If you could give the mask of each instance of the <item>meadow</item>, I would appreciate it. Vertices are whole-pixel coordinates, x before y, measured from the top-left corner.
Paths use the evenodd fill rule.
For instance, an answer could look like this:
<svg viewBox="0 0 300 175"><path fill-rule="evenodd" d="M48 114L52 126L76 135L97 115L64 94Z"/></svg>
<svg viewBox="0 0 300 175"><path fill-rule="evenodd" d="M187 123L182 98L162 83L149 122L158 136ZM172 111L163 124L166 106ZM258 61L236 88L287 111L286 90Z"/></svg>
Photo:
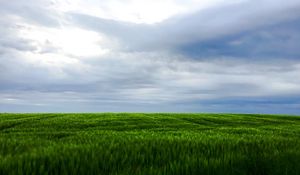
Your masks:
<svg viewBox="0 0 300 175"><path fill-rule="evenodd" d="M31 175L56 174L96 174L103 175L107 174L152 175L174 175L229 174L244 175L248 174L259 175L295 175L300 174L300 117L283 115L226 114L178 114L158 113L154 114L138 113L110 113L76 114L13 114L1 113L0 118L0 174L26 174Z"/></svg>

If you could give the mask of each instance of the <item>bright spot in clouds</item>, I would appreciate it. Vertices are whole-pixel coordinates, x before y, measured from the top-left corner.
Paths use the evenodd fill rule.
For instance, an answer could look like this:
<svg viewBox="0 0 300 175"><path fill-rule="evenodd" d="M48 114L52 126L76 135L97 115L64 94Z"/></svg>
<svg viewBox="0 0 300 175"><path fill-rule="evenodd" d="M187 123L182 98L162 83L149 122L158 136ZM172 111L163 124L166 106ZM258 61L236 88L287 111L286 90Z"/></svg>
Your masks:
<svg viewBox="0 0 300 175"><path fill-rule="evenodd" d="M83 57L100 56L106 53L109 50L101 48L102 43L104 40L100 34L96 32L74 27L70 27L50 28L26 25L24 25L20 31L20 36L24 38L32 41L32 42L37 48L36 52L46 53L49 52L59 52L59 53L76 57Z"/></svg>

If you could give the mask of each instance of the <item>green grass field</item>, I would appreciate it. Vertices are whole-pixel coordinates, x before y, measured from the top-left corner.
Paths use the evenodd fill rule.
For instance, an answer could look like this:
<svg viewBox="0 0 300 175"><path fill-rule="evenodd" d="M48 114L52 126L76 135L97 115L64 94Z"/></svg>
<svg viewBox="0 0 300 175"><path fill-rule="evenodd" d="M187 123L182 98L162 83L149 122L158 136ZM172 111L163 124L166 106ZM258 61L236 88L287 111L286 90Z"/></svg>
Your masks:
<svg viewBox="0 0 300 175"><path fill-rule="evenodd" d="M300 174L300 117L290 116L227 114L151 114L119 113L105 113L103 114L0 114L0 174L56 174L143 174L197 175L206 174L264 174L293 175Z"/></svg>

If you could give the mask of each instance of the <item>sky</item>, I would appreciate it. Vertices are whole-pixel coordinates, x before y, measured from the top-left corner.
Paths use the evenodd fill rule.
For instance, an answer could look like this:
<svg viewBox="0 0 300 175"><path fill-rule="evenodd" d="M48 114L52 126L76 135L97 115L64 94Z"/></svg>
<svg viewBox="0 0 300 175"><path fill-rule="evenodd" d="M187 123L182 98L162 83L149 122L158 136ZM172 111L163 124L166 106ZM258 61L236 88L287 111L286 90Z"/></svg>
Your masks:
<svg viewBox="0 0 300 175"><path fill-rule="evenodd" d="M0 112L190 112L296 114L300 114L300 0L294 0L127 0L0 0Z"/></svg>

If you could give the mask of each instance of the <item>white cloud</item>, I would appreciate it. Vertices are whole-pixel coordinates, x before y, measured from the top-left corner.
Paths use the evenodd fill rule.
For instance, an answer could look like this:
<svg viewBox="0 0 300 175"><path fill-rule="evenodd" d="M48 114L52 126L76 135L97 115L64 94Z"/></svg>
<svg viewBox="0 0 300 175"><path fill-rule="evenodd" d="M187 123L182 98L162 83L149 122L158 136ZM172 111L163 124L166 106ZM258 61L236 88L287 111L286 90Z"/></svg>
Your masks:
<svg viewBox="0 0 300 175"><path fill-rule="evenodd" d="M82 29L75 27L66 26L57 28L50 28L31 25L25 24L17 24L21 27L18 31L19 38L31 41L31 42L36 48L35 52L49 52L54 51L58 52L63 55L69 55L77 57L83 57L100 56L109 51L100 46L105 44L102 43L105 42L103 38L100 34L95 32Z"/></svg>
<svg viewBox="0 0 300 175"><path fill-rule="evenodd" d="M136 0L108 0L104 1L90 0L83 1L79 0L74 0L70 1L64 0L66 1L54 1L55 7L59 10L65 12L75 12L98 17L103 18L123 21L137 23L141 23L152 24L156 23L161 22L175 15L181 14L188 13L198 10L206 9L219 3L224 3L227 1L221 0L189 0L185 1L171 0L142 0L144 1Z"/></svg>

